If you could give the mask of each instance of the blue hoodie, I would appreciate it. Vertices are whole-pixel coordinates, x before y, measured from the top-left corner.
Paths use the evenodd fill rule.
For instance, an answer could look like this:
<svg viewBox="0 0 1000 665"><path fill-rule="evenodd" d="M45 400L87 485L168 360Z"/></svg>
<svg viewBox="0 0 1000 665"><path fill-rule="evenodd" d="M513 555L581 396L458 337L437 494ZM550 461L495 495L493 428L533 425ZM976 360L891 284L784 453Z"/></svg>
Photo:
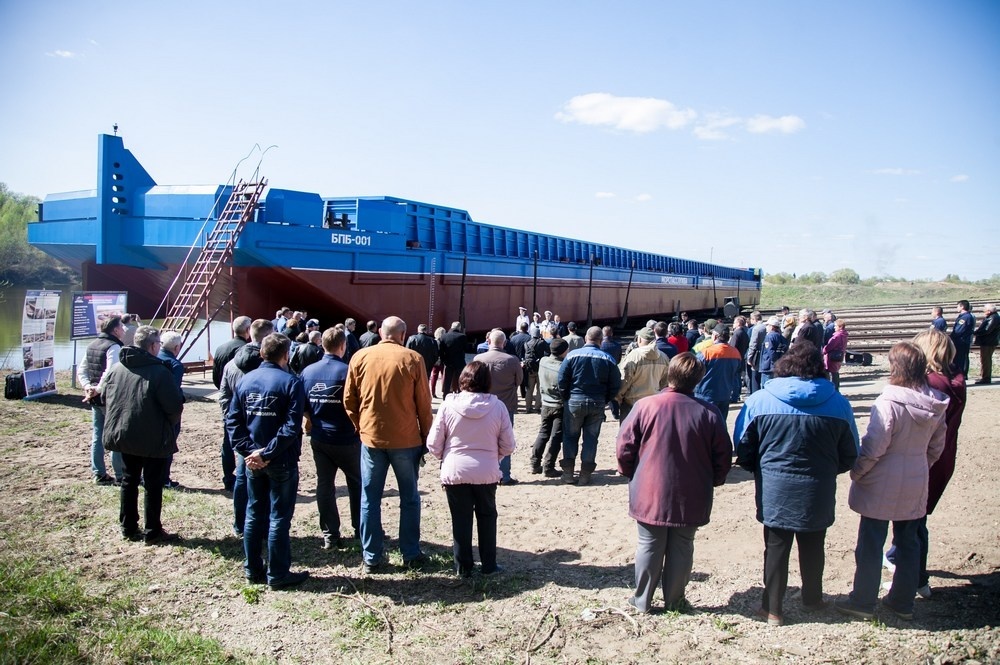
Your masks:
<svg viewBox="0 0 1000 665"><path fill-rule="evenodd" d="M737 464L755 475L757 519L768 527L799 532L820 531L832 525L835 517L836 476L851 469L858 455L859 438L851 405L827 379L803 379L795 377L774 378L748 397L737 418L733 439L736 446Z"/></svg>
<svg viewBox="0 0 1000 665"><path fill-rule="evenodd" d="M301 425L305 400L305 395L301 380L278 365L265 361L258 368L247 373L237 384L225 419L233 449L244 458L257 449L262 449L261 457L275 466L293 466L297 464L301 449Z"/></svg>

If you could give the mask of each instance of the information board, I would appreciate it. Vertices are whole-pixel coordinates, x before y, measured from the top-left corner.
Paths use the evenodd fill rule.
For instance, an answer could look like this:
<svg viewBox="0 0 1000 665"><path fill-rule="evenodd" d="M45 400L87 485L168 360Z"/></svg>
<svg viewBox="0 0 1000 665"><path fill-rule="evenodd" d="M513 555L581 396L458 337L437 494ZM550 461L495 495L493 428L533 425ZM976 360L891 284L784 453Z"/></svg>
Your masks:
<svg viewBox="0 0 1000 665"><path fill-rule="evenodd" d="M55 380L54 353L55 327L61 291L27 290L25 297L22 318L22 349L26 398L31 399L56 392Z"/></svg>
<svg viewBox="0 0 1000 665"><path fill-rule="evenodd" d="M127 298L127 292L72 292L72 308L71 339L75 340L84 338L95 337L100 333L100 324L110 316L122 316L126 312Z"/></svg>

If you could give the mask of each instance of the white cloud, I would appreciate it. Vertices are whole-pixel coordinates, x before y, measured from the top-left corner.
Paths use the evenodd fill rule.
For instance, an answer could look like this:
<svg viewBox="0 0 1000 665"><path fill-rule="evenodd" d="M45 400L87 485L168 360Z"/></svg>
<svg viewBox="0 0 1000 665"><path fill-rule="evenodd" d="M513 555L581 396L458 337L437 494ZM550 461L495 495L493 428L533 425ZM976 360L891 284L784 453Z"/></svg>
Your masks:
<svg viewBox="0 0 1000 665"><path fill-rule="evenodd" d="M647 97L619 97L606 93L589 93L571 98L555 116L557 120L567 123L573 122L585 125L612 126L616 129L642 133L646 133L661 129L678 129L687 125L697 117L697 113L691 109L680 109L667 100Z"/></svg>
<svg viewBox="0 0 1000 665"><path fill-rule="evenodd" d="M647 202L653 199L652 195L647 193L643 193L636 196L635 200L638 202Z"/></svg>
<svg viewBox="0 0 1000 665"><path fill-rule="evenodd" d="M733 116L728 116L720 114L709 114L704 122L698 124L694 129L694 135L698 138L704 140L724 140L730 138L724 130L741 124L744 122L741 118Z"/></svg>
<svg viewBox="0 0 1000 665"><path fill-rule="evenodd" d="M921 171L912 169L894 168L882 168L871 171L871 173L878 175L906 176L919 175Z"/></svg>
<svg viewBox="0 0 1000 665"><path fill-rule="evenodd" d="M606 199L615 198L616 194L612 192L598 191L600 192L596 192L595 197L601 199Z"/></svg>
<svg viewBox="0 0 1000 665"><path fill-rule="evenodd" d="M78 57L78 54L74 52L66 50L56 50L52 52L46 52L46 55L50 57L57 57L67 59L72 59Z"/></svg>
<svg viewBox="0 0 1000 665"><path fill-rule="evenodd" d="M965 182L969 180L969 176L965 174L958 174L950 178L950 182L957 183Z"/></svg>
<svg viewBox="0 0 1000 665"><path fill-rule="evenodd" d="M89 40L90 44L91 44L95 46L100 46L99 42L93 39L91 39Z"/></svg>
<svg viewBox="0 0 1000 665"><path fill-rule="evenodd" d="M767 115L756 115L746 121L746 130L752 133L771 133L775 132L788 134L798 132L805 128L805 122L800 117L793 115L787 115L775 118Z"/></svg>

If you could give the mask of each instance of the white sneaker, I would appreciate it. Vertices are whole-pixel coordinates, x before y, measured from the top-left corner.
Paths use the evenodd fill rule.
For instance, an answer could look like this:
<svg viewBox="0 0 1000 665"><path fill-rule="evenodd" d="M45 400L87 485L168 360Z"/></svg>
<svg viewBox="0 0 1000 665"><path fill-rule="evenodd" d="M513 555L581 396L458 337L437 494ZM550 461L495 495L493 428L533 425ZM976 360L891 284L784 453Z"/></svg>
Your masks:
<svg viewBox="0 0 1000 665"><path fill-rule="evenodd" d="M929 599L932 594L929 584L919 587L916 591L916 595L924 599ZM882 584L883 590L888 591L892 588L892 581L887 581Z"/></svg>
<svg viewBox="0 0 1000 665"><path fill-rule="evenodd" d="M894 563L892 563L883 553L883 567L890 571L894 573L896 567Z"/></svg>

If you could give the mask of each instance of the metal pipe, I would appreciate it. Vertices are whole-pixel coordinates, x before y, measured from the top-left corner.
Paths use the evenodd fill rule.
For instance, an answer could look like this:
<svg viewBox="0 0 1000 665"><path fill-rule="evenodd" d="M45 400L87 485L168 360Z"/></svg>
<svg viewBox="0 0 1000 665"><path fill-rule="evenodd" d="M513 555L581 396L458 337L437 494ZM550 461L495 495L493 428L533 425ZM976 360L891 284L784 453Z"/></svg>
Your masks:
<svg viewBox="0 0 1000 665"><path fill-rule="evenodd" d="M532 306L532 312L538 312L537 299L538 273L538 267L539 253L536 248L534 251L534 262L533 283Z"/></svg>
<svg viewBox="0 0 1000 665"><path fill-rule="evenodd" d="M625 300L622 312L622 317L620 327L624 329L627 325L628 308L631 286L632 284L634 271L636 267L636 262L633 258L631 265Z"/></svg>
<svg viewBox="0 0 1000 665"><path fill-rule="evenodd" d="M466 328L465 303L464 305L465 297L467 270L467 263L468 259L466 254L463 258L463 263L461 284L459 312L459 320L463 332Z"/></svg>
<svg viewBox="0 0 1000 665"><path fill-rule="evenodd" d="M587 326L588 330L593 325L592 308L592 291L594 267L595 262L593 252L590 255L590 265L588 291L588 303Z"/></svg>

